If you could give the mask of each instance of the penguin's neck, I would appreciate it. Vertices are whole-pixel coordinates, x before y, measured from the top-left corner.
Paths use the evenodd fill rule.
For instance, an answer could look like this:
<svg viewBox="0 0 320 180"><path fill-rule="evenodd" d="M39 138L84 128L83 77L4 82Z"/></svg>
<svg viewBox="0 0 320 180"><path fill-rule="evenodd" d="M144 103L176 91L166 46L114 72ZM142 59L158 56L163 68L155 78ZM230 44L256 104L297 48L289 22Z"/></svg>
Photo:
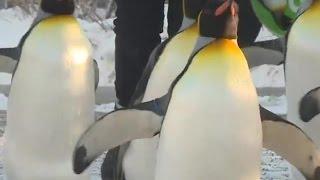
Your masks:
<svg viewBox="0 0 320 180"><path fill-rule="evenodd" d="M195 23L196 23L196 20L185 16L183 18L182 24L178 32L181 32L190 27Z"/></svg>
<svg viewBox="0 0 320 180"><path fill-rule="evenodd" d="M221 38L235 40L233 39L237 39L237 27L227 27L224 32Z"/></svg>
<svg viewBox="0 0 320 180"><path fill-rule="evenodd" d="M237 29L235 29L225 28L224 32L220 33L214 32L215 31L210 31L210 28L209 30L205 30L206 27L200 27L201 34L199 34L203 37L209 37L215 39L223 39L236 40L237 38Z"/></svg>
<svg viewBox="0 0 320 180"><path fill-rule="evenodd" d="M34 24L32 25L36 24L44 19L48 18L54 15L54 14L49 13L44 11L41 9L39 9L39 10L36 17L33 22L32 24Z"/></svg>
<svg viewBox="0 0 320 180"><path fill-rule="evenodd" d="M306 4L305 6L309 7L306 9L312 9L310 8L314 9L312 8L318 9L316 10L317 12L320 7L320 0L312 0L314 1L310 0L307 0L305 4ZM308 2L310 4L307 4ZM313 2L310 2L311 1Z"/></svg>

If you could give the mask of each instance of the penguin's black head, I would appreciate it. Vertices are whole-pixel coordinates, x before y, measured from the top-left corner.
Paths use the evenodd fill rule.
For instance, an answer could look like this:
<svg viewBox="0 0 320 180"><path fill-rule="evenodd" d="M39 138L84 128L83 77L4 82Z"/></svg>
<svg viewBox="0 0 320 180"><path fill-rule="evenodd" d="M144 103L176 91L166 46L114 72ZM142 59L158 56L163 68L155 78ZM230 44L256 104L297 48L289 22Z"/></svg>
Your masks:
<svg viewBox="0 0 320 180"><path fill-rule="evenodd" d="M192 19L197 19L198 16L201 10L205 4L206 2L206 0L185 0L183 1L184 14L185 16Z"/></svg>
<svg viewBox="0 0 320 180"><path fill-rule="evenodd" d="M53 14L68 15L73 14L75 8L74 1L72 0L42 0L41 3L41 9L45 12Z"/></svg>
<svg viewBox="0 0 320 180"><path fill-rule="evenodd" d="M200 29L200 33L201 35L206 37L221 38L233 39L237 38L238 15L238 8L239 10L237 3L233 0L208 0L204 7L203 8L198 21Z"/></svg>

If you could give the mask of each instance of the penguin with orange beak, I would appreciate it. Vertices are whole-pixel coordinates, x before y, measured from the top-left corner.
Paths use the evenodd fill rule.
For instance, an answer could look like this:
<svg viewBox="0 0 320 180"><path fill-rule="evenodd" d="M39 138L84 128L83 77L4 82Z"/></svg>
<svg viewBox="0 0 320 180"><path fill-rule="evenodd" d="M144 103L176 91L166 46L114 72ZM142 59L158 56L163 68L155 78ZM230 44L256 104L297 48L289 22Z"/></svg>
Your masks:
<svg viewBox="0 0 320 180"><path fill-rule="evenodd" d="M187 65L174 81L167 94L158 99L135 105L130 108L119 109L105 116L90 127L83 135L76 147L74 157L74 172L81 173L101 152L134 139L149 138L160 132L160 140L158 148L154 179L158 180L173 179L200 179L260 179L260 156L262 148L262 136L257 95L251 79L246 59L237 44L238 7L234 1L208 1L199 17L200 37L208 37L216 39L208 45L196 52L189 60ZM222 170L231 169L235 170L230 173L226 173Z"/></svg>

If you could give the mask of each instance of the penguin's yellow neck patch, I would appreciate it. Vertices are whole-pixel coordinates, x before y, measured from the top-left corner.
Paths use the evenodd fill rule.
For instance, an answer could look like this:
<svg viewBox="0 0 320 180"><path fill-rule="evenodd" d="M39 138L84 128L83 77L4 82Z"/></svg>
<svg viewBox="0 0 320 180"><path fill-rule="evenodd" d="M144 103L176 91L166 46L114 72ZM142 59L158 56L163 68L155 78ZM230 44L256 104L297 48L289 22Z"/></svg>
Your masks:
<svg viewBox="0 0 320 180"><path fill-rule="evenodd" d="M233 40L225 39L220 39L214 41L196 55L192 63L192 68L190 68L189 72L201 74L206 73L208 74L204 77L208 77L208 79L212 79L212 77L219 77L220 80L224 79L228 82L234 82L236 76L230 76L230 72L237 74L243 74L244 72L248 74L247 70L244 69L244 67L248 68L246 60L241 50ZM229 77L233 78L230 81ZM207 72L203 70L208 69Z"/></svg>
<svg viewBox="0 0 320 180"><path fill-rule="evenodd" d="M309 12L318 13L320 10L320 0L315 0L309 9L310 10L306 12Z"/></svg>
<svg viewBox="0 0 320 180"><path fill-rule="evenodd" d="M85 64L91 55L91 45L87 39L85 34L81 29L80 25L77 20L73 16L69 15L56 15L43 20L36 26L32 32L32 33L37 35L30 39L26 41L35 44L31 47L35 48L42 49L42 52L46 51L51 54L56 54L60 59L62 58L66 60L64 61L71 64L78 65Z"/></svg>
<svg viewBox="0 0 320 180"><path fill-rule="evenodd" d="M200 54L202 54L208 57L200 59L203 61L198 63L204 64L208 63L212 61L217 61L213 63L226 63L223 61L226 61L225 57L231 57L233 58L228 58L226 59L236 61L243 58L243 55L237 44L237 41L232 39L219 39L210 43ZM219 58L211 58L213 57L221 57Z"/></svg>
<svg viewBox="0 0 320 180"><path fill-rule="evenodd" d="M70 15L55 15L53 16L52 16L43 20L41 24L45 25L46 26L51 26L49 25L53 26L52 25L54 26L58 24L65 23L77 23L77 21L74 16Z"/></svg>
<svg viewBox="0 0 320 180"><path fill-rule="evenodd" d="M36 29L38 29L42 32L47 32L47 33L49 37L51 32L51 34L56 33L63 33L69 36L78 35L81 33L84 35L80 29L82 29L81 28L78 22L74 16L68 15L56 15L51 17L50 17L41 21Z"/></svg>

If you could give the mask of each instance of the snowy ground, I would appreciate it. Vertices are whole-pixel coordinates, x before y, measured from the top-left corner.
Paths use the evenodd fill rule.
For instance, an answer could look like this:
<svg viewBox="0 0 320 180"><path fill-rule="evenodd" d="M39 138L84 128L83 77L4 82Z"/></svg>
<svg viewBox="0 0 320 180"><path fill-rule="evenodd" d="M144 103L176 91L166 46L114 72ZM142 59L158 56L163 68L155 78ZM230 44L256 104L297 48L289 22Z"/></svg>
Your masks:
<svg viewBox="0 0 320 180"><path fill-rule="evenodd" d="M111 27L109 31L105 31L96 23L80 20L79 21L90 40L94 48L94 57L98 62L100 70L100 79L99 88L103 91L104 88L109 88L113 89L114 73L114 40L115 36L112 30L112 20L110 19L103 22L107 27ZM286 98L284 92L284 77L283 66L274 66L264 65L251 70L254 82L258 90L262 88L271 88L279 89L283 93L279 96L265 96L261 93L260 101L261 105L274 112L283 116L285 116L287 111L286 104ZM33 16L25 15L18 7L6 10L0 10L0 47L13 47L18 43L20 38L27 30L33 20ZM287 162L280 157L269 151L264 151L262 155L262 179L267 180L301 180L304 178L296 177L296 173L291 174L291 168ZM7 98L4 94L7 94L8 88L10 84L11 75L6 73L0 73L0 92L5 93L0 95L0 134L4 133L3 132L6 118ZM108 102L106 97L106 93L98 95L100 105L96 105L96 111L101 112L106 112L111 110L114 104L104 104ZM99 180L99 163L101 163L101 158L91 167L90 172L94 180ZM264 29L259 36L259 40L263 40L273 38L269 32ZM3 142L3 138L0 137L0 175L2 170L1 155ZM166 33L161 35L165 37ZM2 180L1 175L0 180Z"/></svg>

